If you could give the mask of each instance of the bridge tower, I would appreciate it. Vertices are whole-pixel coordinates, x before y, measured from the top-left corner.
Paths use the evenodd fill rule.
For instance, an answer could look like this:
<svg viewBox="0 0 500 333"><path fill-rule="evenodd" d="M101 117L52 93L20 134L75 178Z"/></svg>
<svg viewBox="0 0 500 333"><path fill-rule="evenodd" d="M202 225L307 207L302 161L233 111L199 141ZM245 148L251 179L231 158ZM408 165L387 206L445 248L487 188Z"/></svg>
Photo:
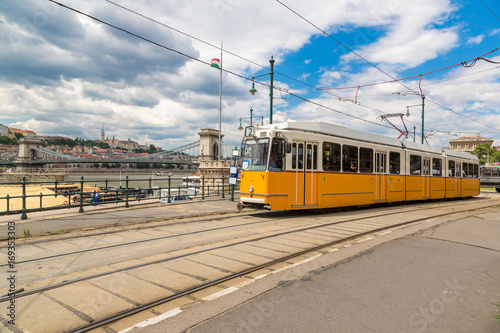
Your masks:
<svg viewBox="0 0 500 333"><path fill-rule="evenodd" d="M229 170L231 163L230 159L227 161L223 160L219 161L218 158L219 153L218 150L219 130L206 128L201 130L198 134L200 137L200 164L198 168L199 171L203 176L211 178L223 178L228 179L230 175ZM223 136L221 133L221 139ZM219 180L220 183L223 180Z"/></svg>
<svg viewBox="0 0 500 333"><path fill-rule="evenodd" d="M31 160L36 159L38 153L34 150L30 149L30 146L34 147L38 147L42 144L41 140L37 139L27 138L22 138L20 139L19 148L19 155L17 160L22 163L25 163Z"/></svg>
<svg viewBox="0 0 500 333"><path fill-rule="evenodd" d="M218 152L218 147L219 131L214 129L204 128L198 134L200 137L200 159L203 160L211 160L209 161L217 160ZM221 138L225 135L221 134Z"/></svg>

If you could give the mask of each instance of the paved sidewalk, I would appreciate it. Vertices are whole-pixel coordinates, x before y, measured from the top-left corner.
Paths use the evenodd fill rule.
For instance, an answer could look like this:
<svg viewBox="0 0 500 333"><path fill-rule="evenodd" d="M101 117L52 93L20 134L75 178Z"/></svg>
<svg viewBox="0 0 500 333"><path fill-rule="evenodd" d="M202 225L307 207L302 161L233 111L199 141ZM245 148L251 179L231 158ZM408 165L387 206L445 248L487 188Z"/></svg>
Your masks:
<svg viewBox="0 0 500 333"><path fill-rule="evenodd" d="M500 311L500 274L500 208L493 208L432 221L425 226L414 226L393 232L393 240L374 247L367 241L326 255L307 263L250 284L231 294L210 302L188 308L179 314L155 325L129 330L133 332L190 332L194 333L229 332L407 332L500 332L500 323L496 317Z"/></svg>
<svg viewBox="0 0 500 333"><path fill-rule="evenodd" d="M159 221L176 218L197 217L215 213L237 213L236 207L239 197L235 197L235 201L229 201L229 196L223 199L215 196L202 200L196 199L192 201L166 204L161 204L158 199L141 200L141 202L133 201L129 202L130 208L125 208L123 203L117 204L109 204L94 206L84 206L84 213L79 213L79 207L39 212L29 212L27 220L21 220L21 214L0 216L0 237L5 237L8 231L7 226L8 222L16 221L16 233L20 238L28 228L31 235L39 234L52 233L82 229L93 228Z"/></svg>

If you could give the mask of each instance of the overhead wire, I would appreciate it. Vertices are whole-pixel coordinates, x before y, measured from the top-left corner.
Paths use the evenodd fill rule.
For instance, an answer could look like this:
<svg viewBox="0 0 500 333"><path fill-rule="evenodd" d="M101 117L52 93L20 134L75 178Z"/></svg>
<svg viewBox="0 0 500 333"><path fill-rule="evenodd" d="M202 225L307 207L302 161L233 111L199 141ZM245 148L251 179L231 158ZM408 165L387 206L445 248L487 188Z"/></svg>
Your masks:
<svg viewBox="0 0 500 333"><path fill-rule="evenodd" d="M211 66L211 63L202 60L195 57L169 47L134 33L93 16L71 7L54 0L46 0L79 14L84 16L115 29L162 48L193 60L206 65ZM379 126L389 128L389 127L379 123L374 122L358 117L349 114L321 104L302 97L296 94L288 92L287 93L292 95L300 99L335 112L341 114ZM227 73L249 81L253 81L253 79L232 71L222 68L219 70L221 70ZM267 85L261 82L255 81L255 83L265 86ZM281 91L282 90L274 86L274 89Z"/></svg>
<svg viewBox="0 0 500 333"><path fill-rule="evenodd" d="M392 82L396 82L400 84L410 91L414 92L414 93L418 94L419 93L410 88L395 78L378 67L362 56L339 41L322 29L300 14L279 0L275 0L280 4L299 17L331 39L361 59L393 80ZM442 107L446 110L450 111L456 114L461 116L465 116L448 108L434 102L435 101L429 100L432 102ZM487 53L488 54L497 50L499 48ZM473 118L467 117L465 118L473 120L471 119ZM481 124L484 125L483 123L477 122ZM357 86L351 88L357 88ZM420 96L422 93L420 91ZM493 127L487 126L491 128Z"/></svg>
<svg viewBox="0 0 500 333"><path fill-rule="evenodd" d="M122 9L130 12L143 18L167 28L195 40L199 42L217 49L221 50L220 46L215 45L190 34L184 32L145 15L124 6L116 3L110 0L105 0L105 1ZM247 58L241 56L226 49L222 49L222 51L235 57L257 66L263 69L269 70L270 68ZM306 85L317 90L321 90L321 89L292 77L278 71L274 70L274 73L282 76L299 83ZM331 94L334 96L339 97L333 94Z"/></svg>
<svg viewBox="0 0 500 333"><path fill-rule="evenodd" d="M277 2L299 17L331 39L364 61L376 69L400 84L406 88L406 89L410 90L412 89L408 87L402 83L398 81L392 76L384 71L368 60L353 50L351 49L341 42L316 25L306 18L279 0L276 0Z"/></svg>
<svg viewBox="0 0 500 333"><path fill-rule="evenodd" d="M481 0L483 3L491 12L497 19L498 20L500 21L499 15L498 17L497 14L483 1L485 0Z"/></svg>
<svg viewBox="0 0 500 333"><path fill-rule="evenodd" d="M178 54L206 65L211 65L210 63L189 55L183 52L171 48L139 35L97 18L93 16L61 3L54 0L47 0L60 6L113 28L152 44ZM301 100L343 115L379 126L389 128L388 126L346 113L313 101L307 98L305 98L289 91L286 91L286 93L296 97ZM211 44L181 31L149 18L139 13L132 11L138 15L151 20L166 27L207 44L215 47L220 50L220 47ZM253 79L226 69L221 69L227 73L249 81ZM227 53L254 64L258 65L259 67L266 68L266 67L228 51L226 51ZM309 86L317 90L322 90L309 84L295 79L283 74L282 75L298 82ZM358 104L359 105L377 112L386 113L382 111L365 105ZM118 5L111 1L105 0L108 2L123 8L123 9L131 11L125 7ZM283 89L277 87L273 87L279 91L283 91ZM265 84L257 81L254 82L266 86ZM349 100L335 96L341 100ZM408 90L412 90L404 85ZM451 109L444 108L451 111Z"/></svg>
<svg viewBox="0 0 500 333"><path fill-rule="evenodd" d="M109 0L105 0L105 1L122 9L132 13L155 23L179 33L216 49L220 51L220 47L211 43L205 41L199 38L163 23L122 5L118 4L113 1ZM346 98L333 94L325 89L319 88L305 82L301 81L275 70L274 69L274 73L282 76L312 88L318 91L321 91L328 94L333 96L341 101L350 101L350 99ZM269 69L269 68L258 63L238 55L226 49L222 49L222 51L227 53L240 59L248 62L264 69ZM360 106L377 112L383 114L387 113L360 103L354 103ZM292 94L290 95L297 96L296 94ZM286 92L289 94L291 93L288 91Z"/></svg>
<svg viewBox="0 0 500 333"><path fill-rule="evenodd" d="M346 87L326 88L321 90L333 90L350 89L373 86L401 81L423 76L431 74L448 69L462 65L464 68L469 68L474 66L478 60L483 60L492 63L496 64L500 64L500 62L497 62L484 58L485 55L492 53L500 49L499 47L493 50L474 58L452 65L451 65L431 71L424 73L403 78L387 81L377 82L369 84L361 85L356 86ZM467 62L471 62L468 65Z"/></svg>

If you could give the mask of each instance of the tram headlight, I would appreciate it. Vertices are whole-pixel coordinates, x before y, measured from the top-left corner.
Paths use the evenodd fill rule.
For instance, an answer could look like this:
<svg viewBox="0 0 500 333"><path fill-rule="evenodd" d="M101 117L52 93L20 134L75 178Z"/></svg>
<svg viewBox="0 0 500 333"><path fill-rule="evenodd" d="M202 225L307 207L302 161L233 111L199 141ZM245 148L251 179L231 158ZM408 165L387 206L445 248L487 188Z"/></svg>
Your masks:
<svg viewBox="0 0 500 333"><path fill-rule="evenodd" d="M249 186L248 190L251 194L252 192L253 194L254 190L253 186Z"/></svg>

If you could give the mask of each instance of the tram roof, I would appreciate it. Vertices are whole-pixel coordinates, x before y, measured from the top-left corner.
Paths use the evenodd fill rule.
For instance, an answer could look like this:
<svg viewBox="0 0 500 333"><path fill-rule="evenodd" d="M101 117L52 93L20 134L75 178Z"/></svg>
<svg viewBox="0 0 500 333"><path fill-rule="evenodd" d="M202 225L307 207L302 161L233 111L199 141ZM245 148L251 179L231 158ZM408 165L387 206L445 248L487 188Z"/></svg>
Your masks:
<svg viewBox="0 0 500 333"><path fill-rule="evenodd" d="M261 126L260 125L259 130L267 129L268 130L278 129L285 130L296 130L327 135L340 137L348 139L353 139L371 143L378 143L395 147L402 147L401 142L397 139L388 137L381 135L355 130L345 127L323 122L284 122ZM404 146L410 149L441 154L444 152L441 148L421 144L412 142L405 142ZM473 155L462 152L458 152L445 149L446 155L463 158L476 159L478 158Z"/></svg>

